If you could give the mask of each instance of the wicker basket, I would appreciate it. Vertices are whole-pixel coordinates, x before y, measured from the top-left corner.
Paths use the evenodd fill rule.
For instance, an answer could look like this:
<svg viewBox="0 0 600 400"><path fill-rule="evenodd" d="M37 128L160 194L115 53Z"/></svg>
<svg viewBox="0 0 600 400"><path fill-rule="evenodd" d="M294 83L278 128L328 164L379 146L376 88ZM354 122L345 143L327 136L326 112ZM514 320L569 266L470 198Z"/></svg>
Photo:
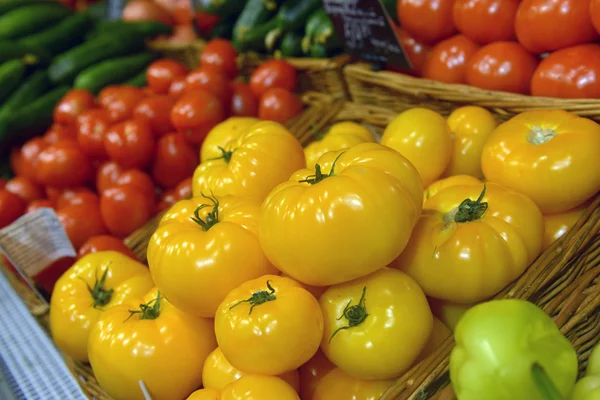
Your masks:
<svg viewBox="0 0 600 400"><path fill-rule="evenodd" d="M412 107L421 106L435 110L443 115L447 115L460 105L478 105L486 108L495 114L499 121L504 121L521 112L537 109L562 109L600 122L600 99L564 99L529 96L497 91L485 90L466 85L448 84L426 79L417 78L395 72L383 71L374 72L368 64L361 63L349 65L344 68L344 75L352 101L362 104L372 105L390 109L400 112Z"/></svg>

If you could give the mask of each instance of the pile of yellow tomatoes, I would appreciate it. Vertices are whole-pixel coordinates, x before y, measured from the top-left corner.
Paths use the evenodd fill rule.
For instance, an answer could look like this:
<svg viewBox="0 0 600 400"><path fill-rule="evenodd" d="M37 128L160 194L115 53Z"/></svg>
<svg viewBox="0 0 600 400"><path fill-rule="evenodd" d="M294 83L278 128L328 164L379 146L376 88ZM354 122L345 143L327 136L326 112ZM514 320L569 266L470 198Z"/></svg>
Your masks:
<svg viewBox="0 0 600 400"><path fill-rule="evenodd" d="M454 326L450 312L487 299L518 277L559 233L549 221L553 219L568 227L600 189L600 125L562 111L525 112L498 126L492 115L480 107L463 107L446 119L428 109L414 108L399 115L386 127L379 144L368 128L353 122L339 122L305 149L280 123L233 117L214 128L203 143L200 163L193 176L193 197L176 203L162 218L147 247L148 268L118 252L98 252L83 257L59 279L51 300L50 327L57 345L77 361L89 362L101 387L116 400L154 399L288 400L377 399L400 376L433 351Z"/></svg>

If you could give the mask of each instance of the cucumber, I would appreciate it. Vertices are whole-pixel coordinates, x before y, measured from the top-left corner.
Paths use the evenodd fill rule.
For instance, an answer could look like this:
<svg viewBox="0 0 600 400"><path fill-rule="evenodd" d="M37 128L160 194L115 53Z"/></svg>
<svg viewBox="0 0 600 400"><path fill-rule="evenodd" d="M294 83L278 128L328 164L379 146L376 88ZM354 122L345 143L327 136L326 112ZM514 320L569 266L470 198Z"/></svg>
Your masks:
<svg viewBox="0 0 600 400"><path fill-rule="evenodd" d="M15 9L3 15L0 19L0 39L13 39L25 36L42 30L46 27L63 19L72 14L71 10L59 3L51 3L32 5Z"/></svg>
<svg viewBox="0 0 600 400"><path fill-rule="evenodd" d="M45 49L36 48L14 41L6 41L0 40L0 64L10 60L18 58L23 58L27 64L48 64L51 60L51 56Z"/></svg>
<svg viewBox="0 0 600 400"><path fill-rule="evenodd" d="M318 43L313 43L315 44L312 44L309 50L309 54L311 58L327 58L329 54L327 47L322 44Z"/></svg>
<svg viewBox="0 0 600 400"><path fill-rule="evenodd" d="M231 18L230 19L219 21L213 28L210 33L210 38L221 38L230 40L232 38L234 26L237 20Z"/></svg>
<svg viewBox="0 0 600 400"><path fill-rule="evenodd" d="M234 15L239 14L240 10L245 6L247 0L196 0L192 2L195 10L219 16L221 19L225 19Z"/></svg>
<svg viewBox="0 0 600 400"><path fill-rule="evenodd" d="M124 56L140 51L144 48L144 37L139 34L119 35L104 34L88 42L83 43L56 57L48 68L48 74L51 82L61 84L67 84L72 82L80 72L91 66L107 59Z"/></svg>
<svg viewBox="0 0 600 400"><path fill-rule="evenodd" d="M157 21L145 21L127 22L120 20L100 21L96 26L86 37L87 40L92 40L103 34L120 34L125 35L134 32L149 38L161 35L170 35L173 31L173 27Z"/></svg>
<svg viewBox="0 0 600 400"><path fill-rule="evenodd" d="M248 1L236 22L233 29L233 35L232 37L234 45L240 50L245 50L247 41L245 37L247 32L257 26L265 23L274 15L279 5L280 1L276 0L248 0Z"/></svg>
<svg viewBox="0 0 600 400"><path fill-rule="evenodd" d="M26 67L25 63L19 59L15 59L6 62L0 65L0 105L4 101L19 84L25 73Z"/></svg>
<svg viewBox="0 0 600 400"><path fill-rule="evenodd" d="M91 26L92 22L90 17L84 13L77 13L67 18L43 31L21 38L18 42L27 46L35 47L45 49L52 54L59 54L82 42L85 34Z"/></svg>
<svg viewBox="0 0 600 400"><path fill-rule="evenodd" d="M151 62L155 59L155 55L150 52L144 52L131 56L107 60L92 66L80 73L75 80L74 88L87 90L95 94L108 85L121 83L135 76Z"/></svg>
<svg viewBox="0 0 600 400"><path fill-rule="evenodd" d="M0 16L6 13L15 9L30 5L38 4L51 3L55 3L57 0L0 0Z"/></svg>
<svg viewBox="0 0 600 400"><path fill-rule="evenodd" d="M82 12L86 14L96 21L101 21L106 19L108 13L107 4L105 0L101 0L87 6Z"/></svg>
<svg viewBox="0 0 600 400"><path fill-rule="evenodd" d="M290 31L294 31L304 26L307 20L313 12L321 6L321 0L288 0L283 3L274 19L275 21L275 27L268 32L265 37L265 46L268 50L272 50L280 37L284 34Z"/></svg>
<svg viewBox="0 0 600 400"><path fill-rule="evenodd" d="M341 44L332 21L324 9L320 8L313 12L307 21L305 29L305 35L302 41L302 48L305 53L311 53L311 47L315 44L323 45L327 50L331 50L339 48Z"/></svg>
<svg viewBox="0 0 600 400"><path fill-rule="evenodd" d="M145 68L132 78L122 83L122 85L128 86L141 87L145 87L147 84L147 80L146 75L147 69Z"/></svg>
<svg viewBox="0 0 600 400"><path fill-rule="evenodd" d="M46 72L47 71L41 70L34 73L30 76L9 96L0 109L0 120L8 118L14 110L26 105L39 97L48 89L49 83Z"/></svg>
<svg viewBox="0 0 600 400"><path fill-rule="evenodd" d="M287 57L299 57L303 55L302 46L302 40L303 38L301 34L297 32L287 32L283 37L280 45L280 49L282 56Z"/></svg>

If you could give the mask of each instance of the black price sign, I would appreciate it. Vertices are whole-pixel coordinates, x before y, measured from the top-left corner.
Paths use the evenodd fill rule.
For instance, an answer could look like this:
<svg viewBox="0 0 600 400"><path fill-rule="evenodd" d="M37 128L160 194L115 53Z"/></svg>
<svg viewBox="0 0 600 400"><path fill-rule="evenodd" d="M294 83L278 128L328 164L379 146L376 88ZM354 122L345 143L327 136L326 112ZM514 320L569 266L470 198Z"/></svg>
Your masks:
<svg viewBox="0 0 600 400"><path fill-rule="evenodd" d="M347 52L363 59L380 65L389 64L402 68L412 68L399 42L387 11L380 0L322 0L324 8L332 20Z"/></svg>

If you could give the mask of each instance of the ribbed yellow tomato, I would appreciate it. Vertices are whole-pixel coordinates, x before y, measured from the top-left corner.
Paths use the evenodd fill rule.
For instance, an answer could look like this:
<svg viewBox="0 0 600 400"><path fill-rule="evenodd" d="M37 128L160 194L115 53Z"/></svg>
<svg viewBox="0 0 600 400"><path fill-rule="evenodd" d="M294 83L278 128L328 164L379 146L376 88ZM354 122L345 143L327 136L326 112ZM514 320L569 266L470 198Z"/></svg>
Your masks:
<svg viewBox="0 0 600 400"><path fill-rule="evenodd" d="M219 148L225 148L229 142L236 139L252 126L260 121L259 119L250 117L231 117L217 125L208 133L201 146L200 157L201 162L212 159L218 158L222 156L222 152Z"/></svg>
<svg viewBox="0 0 600 400"><path fill-rule="evenodd" d="M88 354L87 350L89 334L92 327L103 312L113 306L126 302L132 298L137 298L143 295L154 286L152 279L147 268L142 264L118 252L108 251L88 254L73 264L57 281L51 297L49 323L53 338L58 347L76 361L88 362Z"/></svg>
<svg viewBox="0 0 600 400"><path fill-rule="evenodd" d="M115 400L141 400L145 398L138 382L143 381L153 400L165 400L184 399L202 384L202 370L204 362L208 355L216 346L213 330L212 321L184 313L173 306L154 288L141 299L132 300L129 304L118 305L107 310L99 319L90 332L88 350L90 363L95 376L102 388Z"/></svg>
<svg viewBox="0 0 600 400"><path fill-rule="evenodd" d="M205 388L212 388L221 390L230 383L239 379L247 374L232 366L230 362L225 357L218 346L207 358L204 365L202 374L203 384ZM298 370L293 370L277 376L282 379L298 392L300 389L300 379Z"/></svg>
<svg viewBox="0 0 600 400"><path fill-rule="evenodd" d="M203 161L194 172L192 187L194 196L199 198L202 194L219 196L232 195L262 201L275 186L288 179L293 172L305 166L305 160L303 148L297 139L281 124L270 121L263 121L251 126L238 138L229 142L221 151L220 158Z"/></svg>
<svg viewBox="0 0 600 400"><path fill-rule="evenodd" d="M300 391L300 396L302 400L312 400L313 398L315 389L322 378L335 368L335 365L328 360L320 349L312 358L299 369L301 386Z"/></svg>
<svg viewBox="0 0 600 400"><path fill-rule="evenodd" d="M320 157L324 154L330 151L339 151L353 146L362 143L375 141L373 135L369 129L357 123L348 121L334 124L324 136L321 140L316 140L307 145L304 150L306 159L306 165L309 169L314 167Z"/></svg>
<svg viewBox="0 0 600 400"><path fill-rule="evenodd" d="M543 249L545 249L551 245L555 241L561 237L571 229L577 222L591 202L586 202L580 206L565 212L557 214L544 215L544 222L545 228L544 232Z"/></svg>
<svg viewBox="0 0 600 400"><path fill-rule="evenodd" d="M253 375L247 375L232 383L222 390L220 400L300 400L298 395L291 386L281 379L273 376Z"/></svg>
<svg viewBox="0 0 600 400"><path fill-rule="evenodd" d="M327 358L346 373L359 379L391 379L399 376L409 368L424 348L432 331L433 318L424 293L415 281L405 273L391 268L384 268L365 277L330 287L319 299L325 323L325 328L321 348Z"/></svg>
<svg viewBox="0 0 600 400"><path fill-rule="evenodd" d="M314 393L312 400L378 400L381 396L395 381L394 379L384 380L361 380L348 375L337 367L321 379Z"/></svg>
<svg viewBox="0 0 600 400"><path fill-rule="evenodd" d="M291 279L274 275L268 275L246 282L230 292L218 308L215 320L215 332L219 346L226 359L236 368L251 374L277 375L296 369L309 360L317 352L323 333L323 317L317 300L297 282Z"/></svg>
<svg viewBox="0 0 600 400"><path fill-rule="evenodd" d="M565 212L580 205L600 191L600 126L592 121L561 110L551 111L531 111L522 113L502 124L489 136L482 153L482 168L486 179L527 195L536 203L544 214L551 214Z"/></svg>
<svg viewBox="0 0 600 400"><path fill-rule="evenodd" d="M481 183L480 179L467 175L458 175L445 178L441 179L434 182L425 189L424 194L424 203L431 197L440 191L448 187L460 185L476 185Z"/></svg>
<svg viewBox="0 0 600 400"><path fill-rule="evenodd" d="M441 176L450 161L452 145L450 130L446 121L441 115L431 110L423 108L412 108L398 115L386 128L380 143L396 150L410 161L417 169L422 179L423 186L427 186Z"/></svg>
<svg viewBox="0 0 600 400"><path fill-rule="evenodd" d="M422 207L422 185L417 172L408 160L392 149L376 143L364 143L339 152L328 152L319 159L316 170L303 169L292 175L290 179L274 189L263 203L259 235L262 247L270 261L280 270L304 283L317 286L325 286L347 281L366 275L387 265L397 257L405 246Z"/></svg>
<svg viewBox="0 0 600 400"><path fill-rule="evenodd" d="M405 250L395 262L394 266L403 269L418 282L428 296L460 303L470 303L483 300L495 294L521 274L540 253L543 239L543 217L537 206L526 196L489 182L486 188L485 184L453 186L442 190L426 202L420 219Z"/></svg>
<svg viewBox="0 0 600 400"><path fill-rule="evenodd" d="M462 175L468 175L480 178L484 176L481 167L481 155L484 144L490 134L496 128L497 123L492 114L484 108L476 106L465 106L457 109L452 112L448 118L447 122L451 132L452 142L452 155L449 163L444 173L444 176Z"/></svg>
<svg viewBox="0 0 600 400"><path fill-rule="evenodd" d="M229 196L212 198L198 197L177 202L162 218L158 228L152 236L148 245L148 263L156 285L172 304L184 311L198 316L210 318L214 317L217 308L229 291L248 280L277 271L269 262L261 249L257 234L260 211L259 202Z"/></svg>
<svg viewBox="0 0 600 400"><path fill-rule="evenodd" d="M221 394L220 390L209 388L206 388L195 391L185 400L220 400L221 398Z"/></svg>

